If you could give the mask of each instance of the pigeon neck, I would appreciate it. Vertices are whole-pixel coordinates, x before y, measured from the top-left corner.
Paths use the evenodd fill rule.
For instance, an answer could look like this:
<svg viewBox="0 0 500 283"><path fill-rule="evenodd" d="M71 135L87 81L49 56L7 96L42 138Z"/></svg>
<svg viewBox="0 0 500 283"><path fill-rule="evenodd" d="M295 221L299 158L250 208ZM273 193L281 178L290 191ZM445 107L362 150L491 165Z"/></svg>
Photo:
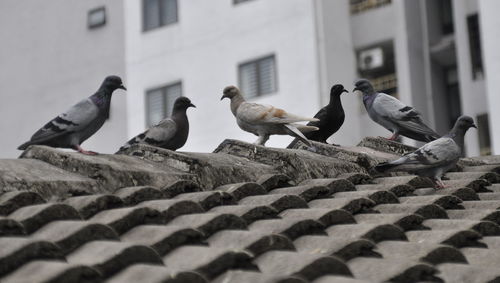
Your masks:
<svg viewBox="0 0 500 283"><path fill-rule="evenodd" d="M91 99L99 108L104 109L109 109L110 106L111 96L112 91L108 91L110 90L100 88L91 98Z"/></svg>
<svg viewBox="0 0 500 283"><path fill-rule="evenodd" d="M236 114L237 110L242 103L245 102L244 98L239 94L231 98L231 103L230 105L232 113L236 116Z"/></svg>
<svg viewBox="0 0 500 283"><path fill-rule="evenodd" d="M341 103L340 95L331 95L330 98L329 106L331 107L336 106L342 106Z"/></svg>
<svg viewBox="0 0 500 283"><path fill-rule="evenodd" d="M183 108L174 108L172 114L172 118L182 118L187 117L186 112L187 109Z"/></svg>
<svg viewBox="0 0 500 283"><path fill-rule="evenodd" d="M454 127L447 136L453 139L458 146L462 149L463 149L464 143L464 138L466 130L459 128Z"/></svg>
<svg viewBox="0 0 500 283"><path fill-rule="evenodd" d="M370 108L376 96L375 93L364 93L363 96L363 102L366 108Z"/></svg>

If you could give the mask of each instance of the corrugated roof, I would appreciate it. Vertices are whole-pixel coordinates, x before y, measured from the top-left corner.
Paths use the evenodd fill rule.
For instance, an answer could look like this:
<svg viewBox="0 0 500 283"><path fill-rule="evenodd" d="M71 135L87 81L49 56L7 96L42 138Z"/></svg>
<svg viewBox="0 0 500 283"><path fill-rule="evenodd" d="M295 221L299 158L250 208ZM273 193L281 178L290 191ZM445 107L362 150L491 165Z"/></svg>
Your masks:
<svg viewBox="0 0 500 283"><path fill-rule="evenodd" d="M488 282L500 279L500 157L463 158L454 172L446 173L448 189L435 190L428 179L403 174L379 176L370 168L378 162L394 158L413 148L381 139L367 138L356 147L339 147L317 144L317 153L296 149L280 149L263 147L226 139L213 153L174 152L146 146L133 146L123 155L87 156L41 146L30 147L18 160L0 160L0 281L5 282L362 282L415 282L419 281Z"/></svg>

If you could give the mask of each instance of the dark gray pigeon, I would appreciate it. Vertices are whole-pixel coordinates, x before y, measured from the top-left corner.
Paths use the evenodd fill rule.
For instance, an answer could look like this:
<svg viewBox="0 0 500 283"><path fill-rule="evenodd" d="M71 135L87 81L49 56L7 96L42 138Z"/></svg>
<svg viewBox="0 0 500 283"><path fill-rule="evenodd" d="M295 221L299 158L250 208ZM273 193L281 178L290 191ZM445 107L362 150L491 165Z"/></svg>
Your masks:
<svg viewBox="0 0 500 283"><path fill-rule="evenodd" d="M173 108L172 116L164 119L157 124L140 134L130 140L123 146L119 150L119 152L124 150L135 144L146 144L172 150L176 150L184 145L187 141L189 130L189 124L186 111L189 107L195 107L187 97L178 97L175 102Z"/></svg>
<svg viewBox="0 0 500 283"><path fill-rule="evenodd" d="M438 188L445 188L441 180L442 175L455 166L461 155L464 144L464 136L467 130L472 127L477 128L472 118L468 116L460 116L457 120L452 130L447 135L426 144L414 152L406 155L394 161L377 165L375 169L380 172L391 171L403 171L416 174L420 176L433 178Z"/></svg>
<svg viewBox="0 0 500 283"><path fill-rule="evenodd" d="M393 133L389 140L395 140L401 135L418 141L429 142L439 138L440 136L423 122L421 115L413 108L402 103L397 99L392 96L383 93L379 93L375 91L371 83L367 79L362 79L355 82L355 87L353 91L361 91L363 94L363 102L368 113L371 119Z"/></svg>
<svg viewBox="0 0 500 283"><path fill-rule="evenodd" d="M296 123L303 121L320 121L315 118L302 117L286 112L285 110L268 105L246 102L239 89L234 86L228 86L223 91L223 95L220 99L228 98L231 100L230 107L232 112L236 119L238 126L243 130L257 135L260 138L253 144L264 145L271 135L290 135L298 138L311 148L313 146L309 141L302 133L318 130L318 128L313 126L308 126Z"/></svg>
<svg viewBox="0 0 500 283"><path fill-rule="evenodd" d="M88 98L81 101L49 122L35 133L29 141L19 146L18 150L24 150L30 145L45 145L53 147L70 148L74 149L84 154L95 155L96 152L83 150L80 145L100 129L109 116L109 112L112 94L114 90L119 89L126 90L120 77L116 76L107 76L96 93Z"/></svg>

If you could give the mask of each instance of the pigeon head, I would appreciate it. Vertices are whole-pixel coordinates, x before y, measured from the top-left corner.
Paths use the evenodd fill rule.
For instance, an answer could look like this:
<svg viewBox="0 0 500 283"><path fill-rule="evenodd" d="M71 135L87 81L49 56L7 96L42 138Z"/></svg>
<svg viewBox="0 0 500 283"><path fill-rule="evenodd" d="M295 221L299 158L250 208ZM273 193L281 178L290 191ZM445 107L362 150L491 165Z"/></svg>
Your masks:
<svg viewBox="0 0 500 283"><path fill-rule="evenodd" d="M228 98L231 99L240 94L240 92L238 88L234 86L226 86L223 91L223 95L221 98L222 101L224 98Z"/></svg>
<svg viewBox="0 0 500 283"><path fill-rule="evenodd" d="M193 104L192 104L190 99L186 97L180 97L176 99L174 103L174 110L184 110L184 111L190 107L192 107L196 108L197 107Z"/></svg>
<svg viewBox="0 0 500 283"><path fill-rule="evenodd" d="M106 77L101 86L101 88L103 88L107 90L113 91L117 89L121 89L126 90L125 86L123 85L122 80L121 78L117 76L112 75Z"/></svg>
<svg viewBox="0 0 500 283"><path fill-rule="evenodd" d="M348 92L344 87L344 86L340 84L337 84L333 85L330 92L330 96L339 96L343 93L345 92L348 93Z"/></svg>
<svg viewBox="0 0 500 283"><path fill-rule="evenodd" d="M458 118L455 124L454 128L459 129L465 131L472 127L477 129L477 127L474 122L472 118L469 116L463 115Z"/></svg>
<svg viewBox="0 0 500 283"><path fill-rule="evenodd" d="M353 90L353 92L357 91L361 91L364 94L373 94L375 91L372 85L369 80L363 79L361 79L355 82L355 87Z"/></svg>

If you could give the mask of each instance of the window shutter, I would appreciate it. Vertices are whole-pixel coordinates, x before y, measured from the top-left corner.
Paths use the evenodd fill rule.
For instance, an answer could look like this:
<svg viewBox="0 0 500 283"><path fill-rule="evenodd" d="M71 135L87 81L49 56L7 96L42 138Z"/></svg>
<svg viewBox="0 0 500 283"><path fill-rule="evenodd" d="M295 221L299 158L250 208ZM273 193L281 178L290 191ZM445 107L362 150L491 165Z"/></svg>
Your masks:
<svg viewBox="0 0 500 283"><path fill-rule="evenodd" d="M175 101L178 97L182 96L182 88L181 83L177 83L166 88L165 105L165 110L166 114L165 117L168 117L172 115L173 106Z"/></svg>
<svg viewBox="0 0 500 283"><path fill-rule="evenodd" d="M162 25L166 25L177 22L177 0L161 0L163 1L161 6L162 12L161 11L162 19Z"/></svg>
<svg viewBox="0 0 500 283"><path fill-rule="evenodd" d="M258 65L259 71L258 69L260 87L259 92L260 95L276 92L275 67L274 57L269 57L261 60Z"/></svg>
<svg viewBox="0 0 500 283"><path fill-rule="evenodd" d="M155 89L157 90L152 90L147 93L147 104L148 118L147 120L148 126L154 125L161 121L165 116L163 90L161 89Z"/></svg>
<svg viewBox="0 0 500 283"><path fill-rule="evenodd" d="M252 98L257 96L258 94L257 68L257 64L254 62L248 63L240 66L240 86L243 93L246 98Z"/></svg>

